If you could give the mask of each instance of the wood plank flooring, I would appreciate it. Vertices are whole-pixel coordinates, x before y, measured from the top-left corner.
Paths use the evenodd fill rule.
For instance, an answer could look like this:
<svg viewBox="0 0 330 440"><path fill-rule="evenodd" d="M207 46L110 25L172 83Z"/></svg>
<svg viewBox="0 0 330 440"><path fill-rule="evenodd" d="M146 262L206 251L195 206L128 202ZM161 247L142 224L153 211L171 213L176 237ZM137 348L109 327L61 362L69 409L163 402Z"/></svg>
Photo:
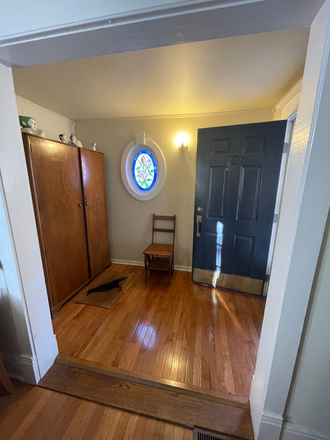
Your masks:
<svg viewBox="0 0 330 440"><path fill-rule="evenodd" d="M180 426L109 407L78 398L37 387L32 388L28 385L19 385L15 382L18 389L10 396L5 396L0 392L0 440L118 440L193 440L192 430Z"/></svg>
<svg viewBox="0 0 330 440"><path fill-rule="evenodd" d="M190 428L197 426L217 432L231 435L247 440L253 440L253 432L249 408L244 408L203 398L203 393L196 396L188 395L177 389L163 389L154 384L137 383L129 378L125 379L56 362L41 381L39 385L50 389L114 407L132 411L136 413L171 422Z"/></svg>
<svg viewBox="0 0 330 440"><path fill-rule="evenodd" d="M166 274L152 273L148 284L144 283L144 271L142 267L118 265L113 264L107 271L130 273L135 275L117 302L109 310L75 303L75 297L61 309L53 324L59 346L60 354L95 362L154 377L172 380L208 390L248 398L256 360L265 301L260 298L191 283L191 273L176 271L168 287ZM87 289L101 283L107 273L103 272Z"/></svg>

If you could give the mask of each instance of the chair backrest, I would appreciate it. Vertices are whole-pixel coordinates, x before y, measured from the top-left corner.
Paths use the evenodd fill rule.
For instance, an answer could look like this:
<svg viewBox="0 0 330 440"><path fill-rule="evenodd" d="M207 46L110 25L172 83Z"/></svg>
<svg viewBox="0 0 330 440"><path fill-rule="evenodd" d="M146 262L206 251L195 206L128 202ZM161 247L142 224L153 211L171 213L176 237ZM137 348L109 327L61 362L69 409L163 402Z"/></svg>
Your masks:
<svg viewBox="0 0 330 440"><path fill-rule="evenodd" d="M159 232L172 233L173 235L173 243L172 243L174 246L175 238L176 216L177 215L171 216L166 216L153 214L153 220L152 239L152 243L154 243L154 234L155 232ZM173 229L157 228L155 226L155 221L158 221L156 220L165 221L169 221L173 222Z"/></svg>

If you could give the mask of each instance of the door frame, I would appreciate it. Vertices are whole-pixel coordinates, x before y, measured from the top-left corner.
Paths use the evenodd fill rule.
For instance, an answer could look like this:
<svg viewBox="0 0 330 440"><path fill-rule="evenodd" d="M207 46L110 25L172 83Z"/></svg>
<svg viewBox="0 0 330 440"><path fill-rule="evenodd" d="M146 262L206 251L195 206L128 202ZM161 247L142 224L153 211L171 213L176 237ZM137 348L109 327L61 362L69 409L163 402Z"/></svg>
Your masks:
<svg viewBox="0 0 330 440"><path fill-rule="evenodd" d="M286 178L288 163L289 156L294 132L295 124L297 116L297 111L296 111L287 118L287 127L285 135L284 143L284 147L283 151L279 177L277 193L274 214L274 218L271 236L266 272L266 279L264 283L262 296L266 298L268 291L274 252L274 250L280 215L281 205L283 194Z"/></svg>

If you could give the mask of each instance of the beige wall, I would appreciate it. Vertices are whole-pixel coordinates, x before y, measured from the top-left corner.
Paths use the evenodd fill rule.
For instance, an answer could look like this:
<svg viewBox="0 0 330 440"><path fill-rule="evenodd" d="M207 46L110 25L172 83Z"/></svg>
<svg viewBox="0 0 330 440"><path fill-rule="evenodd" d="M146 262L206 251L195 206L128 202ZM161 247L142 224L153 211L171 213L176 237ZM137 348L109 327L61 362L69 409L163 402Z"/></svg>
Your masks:
<svg viewBox="0 0 330 440"><path fill-rule="evenodd" d="M16 96L17 106L19 115L26 116L31 116L36 120L37 128L41 130L45 131L46 137L55 140L59 140L59 134L63 133L67 134L68 140L71 134L74 134L74 122L67 118L23 98Z"/></svg>
<svg viewBox="0 0 330 440"><path fill-rule="evenodd" d="M177 214L176 265L190 268L192 257L195 178L195 155L197 144L197 128L258 122L273 120L273 114L271 109L265 110L246 112L224 113L217 116L171 118L106 120L77 122L76 127L77 138L82 141L84 147L89 147L94 140L97 144L97 149L106 155L107 192L108 202L110 239L112 259L119 260L126 260L142 262L142 251L150 244L151 236L151 223L152 213L168 215ZM158 196L147 202L138 201L128 194L122 182L120 169L121 157L126 147L134 138L135 133L145 132L146 136L158 144L165 156L167 175L163 189ZM179 151L174 145L173 138L178 131L186 131L191 138L188 150L184 152Z"/></svg>

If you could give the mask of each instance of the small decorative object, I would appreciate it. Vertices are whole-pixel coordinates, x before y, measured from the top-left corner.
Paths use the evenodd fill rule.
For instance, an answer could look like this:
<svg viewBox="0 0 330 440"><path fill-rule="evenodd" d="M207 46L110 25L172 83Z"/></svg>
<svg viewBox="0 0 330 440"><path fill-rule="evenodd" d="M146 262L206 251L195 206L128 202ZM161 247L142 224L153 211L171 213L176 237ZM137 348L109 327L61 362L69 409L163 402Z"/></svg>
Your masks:
<svg viewBox="0 0 330 440"><path fill-rule="evenodd" d="M36 122L34 118L26 116L19 116L20 126L21 126L21 130L23 133L27 133L35 135L42 137L46 137L46 135L44 131L37 128Z"/></svg>
<svg viewBox="0 0 330 440"><path fill-rule="evenodd" d="M82 141L80 141L76 139L76 141L75 141L77 145L79 148L83 148L83 146L81 142Z"/></svg>
<svg viewBox="0 0 330 440"><path fill-rule="evenodd" d="M59 137L59 139L62 141L60 142L67 143L67 138L66 134L60 134Z"/></svg>
<svg viewBox="0 0 330 440"><path fill-rule="evenodd" d="M22 129L24 129L33 130L33 131L37 130L37 128L36 123L34 118L27 116L19 116L20 125ZM32 131L30 132L33 133Z"/></svg>
<svg viewBox="0 0 330 440"><path fill-rule="evenodd" d="M77 140L75 135L71 135L70 137L71 143L70 141L70 145L74 146L78 146L76 142Z"/></svg>
<svg viewBox="0 0 330 440"><path fill-rule="evenodd" d="M92 148L91 149L92 151L96 151L96 144L94 141L92 144Z"/></svg>
<svg viewBox="0 0 330 440"><path fill-rule="evenodd" d="M176 135L174 140L175 144L181 151L185 151L188 147L189 141L189 137L186 132L181 132Z"/></svg>

